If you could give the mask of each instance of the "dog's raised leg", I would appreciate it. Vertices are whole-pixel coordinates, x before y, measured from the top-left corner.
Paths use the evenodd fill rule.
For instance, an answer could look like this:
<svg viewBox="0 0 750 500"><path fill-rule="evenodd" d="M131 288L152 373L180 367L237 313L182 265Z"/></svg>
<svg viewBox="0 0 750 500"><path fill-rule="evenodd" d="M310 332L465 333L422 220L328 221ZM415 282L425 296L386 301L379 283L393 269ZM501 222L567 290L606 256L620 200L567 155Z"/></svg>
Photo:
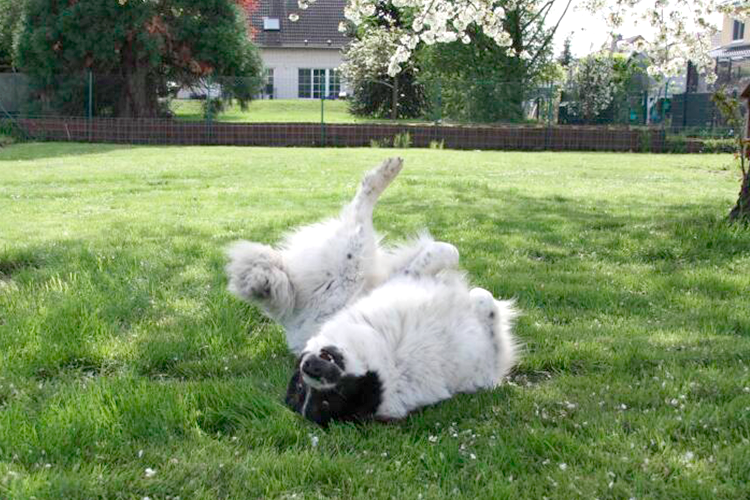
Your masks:
<svg viewBox="0 0 750 500"><path fill-rule="evenodd" d="M389 158L379 166L369 171L365 174L353 199L343 210L341 216L342 224L340 231L344 243L341 248L342 253L338 258L339 263L337 273L341 277L344 284L341 288L342 300L347 301L356 294L350 288L364 286L367 278L363 281L363 275L376 272L371 263L376 259L377 245L376 236L372 220L374 208L379 197L395 178L403 167L403 160L399 158Z"/></svg>
<svg viewBox="0 0 750 500"><path fill-rule="evenodd" d="M285 270L281 255L274 249L266 245L244 241L239 241L232 245L227 252L230 260L226 267L226 271L229 278L228 290L245 301L255 302L263 308L269 316L277 320L283 319L284 315L292 311L294 304L294 288Z"/></svg>
<svg viewBox="0 0 750 500"><path fill-rule="evenodd" d="M367 172L363 178L356 194L348 208L352 211L358 223L363 224L372 224L372 213L379 197L404 167L402 158L389 158L379 166Z"/></svg>

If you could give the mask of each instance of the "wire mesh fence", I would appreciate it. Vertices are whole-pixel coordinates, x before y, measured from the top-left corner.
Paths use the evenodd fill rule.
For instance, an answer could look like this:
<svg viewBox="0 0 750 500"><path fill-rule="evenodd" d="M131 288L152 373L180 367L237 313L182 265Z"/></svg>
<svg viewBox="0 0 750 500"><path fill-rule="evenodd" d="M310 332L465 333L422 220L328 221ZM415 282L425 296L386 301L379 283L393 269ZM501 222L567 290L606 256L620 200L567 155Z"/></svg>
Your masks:
<svg viewBox="0 0 750 500"><path fill-rule="evenodd" d="M208 76L185 84L83 72L40 85L21 74L0 74L0 133L14 133L28 139L163 144L217 144L307 146L440 147L482 149L672 151L676 152L731 151L735 131L726 126L708 93L686 93L662 88L609 92L605 99L574 88L551 85L530 86L512 82L448 79L421 81L400 88L397 82L373 80L352 88L335 69L300 69L291 78L267 72L261 79Z"/></svg>

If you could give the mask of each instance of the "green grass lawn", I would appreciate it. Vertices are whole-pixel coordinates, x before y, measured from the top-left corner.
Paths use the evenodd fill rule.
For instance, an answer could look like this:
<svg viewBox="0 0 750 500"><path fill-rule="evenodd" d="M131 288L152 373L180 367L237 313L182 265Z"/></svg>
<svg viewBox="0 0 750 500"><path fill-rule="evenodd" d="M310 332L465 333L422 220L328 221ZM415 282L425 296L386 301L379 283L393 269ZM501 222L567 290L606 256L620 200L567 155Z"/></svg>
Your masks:
<svg viewBox="0 0 750 500"><path fill-rule="evenodd" d="M128 147L45 143L13 145L0 152L0 498L130 499L361 498L740 499L750 495L750 230L727 227L722 219L737 196L738 178L728 155L663 156L630 154L466 152L422 150ZM460 396L393 424L334 425L325 432L288 411L281 403L294 361L286 350L282 330L225 292L223 247L238 237L273 243L289 228L334 214L352 194L363 171L394 152L406 158L405 170L381 199L375 224L392 239L408 236L426 225L436 237L456 244L474 283L504 297L516 297L524 314L516 330L525 343L525 355L510 384L493 391Z"/></svg>
<svg viewBox="0 0 750 500"><path fill-rule="evenodd" d="M321 123L321 104L320 100L301 99L297 100L253 100L245 111L237 104L230 105L228 109L218 115L216 119L223 122L249 122L253 123L272 122L306 122ZM325 123L362 123L385 122L392 123L392 120L380 120L372 118L355 116L349 113L347 101L343 100L325 100L323 106L323 116ZM204 120L201 100L176 99L172 101L171 108L178 120ZM397 120L397 123L408 123L425 121L416 119Z"/></svg>

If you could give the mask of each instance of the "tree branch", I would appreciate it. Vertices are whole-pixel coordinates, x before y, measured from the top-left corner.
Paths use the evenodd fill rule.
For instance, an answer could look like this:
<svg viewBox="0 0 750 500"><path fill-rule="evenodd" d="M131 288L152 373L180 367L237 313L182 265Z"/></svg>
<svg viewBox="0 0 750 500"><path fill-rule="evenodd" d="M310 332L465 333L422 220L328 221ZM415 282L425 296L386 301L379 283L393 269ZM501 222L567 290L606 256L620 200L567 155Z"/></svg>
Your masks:
<svg viewBox="0 0 750 500"><path fill-rule="evenodd" d="M546 10L542 18L542 21L546 20L546 16L548 15L549 11L553 5L557 0L549 0L545 5L541 7L533 17L525 24L521 28L521 32L525 32L528 27Z"/></svg>
<svg viewBox="0 0 750 500"><path fill-rule="evenodd" d="M568 0L565 8L563 12L555 25L540 48L529 63L529 67L533 65L548 45L554 36L562 20L566 14L573 0Z"/></svg>

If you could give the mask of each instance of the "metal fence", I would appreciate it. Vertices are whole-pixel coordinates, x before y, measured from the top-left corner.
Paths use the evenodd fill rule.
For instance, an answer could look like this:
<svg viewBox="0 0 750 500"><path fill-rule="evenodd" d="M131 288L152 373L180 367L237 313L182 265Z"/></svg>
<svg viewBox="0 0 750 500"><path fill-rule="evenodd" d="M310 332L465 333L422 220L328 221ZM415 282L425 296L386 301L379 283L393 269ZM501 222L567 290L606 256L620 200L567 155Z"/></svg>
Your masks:
<svg viewBox="0 0 750 500"><path fill-rule="evenodd" d="M508 149L594 149L691 152L731 150L734 131L726 127L708 94L676 93L660 88L611 92L603 104L578 89L550 85L526 86L514 82L443 80L420 81L406 85L387 81L370 81L354 90L335 70L300 70L294 79L280 80L267 72L264 80L209 76L190 85L165 84L153 86L145 93L123 77L84 72L39 87L21 74L0 74L0 133L12 131L29 139L195 144L252 144L265 145L448 147ZM246 107L236 97L253 98Z"/></svg>

